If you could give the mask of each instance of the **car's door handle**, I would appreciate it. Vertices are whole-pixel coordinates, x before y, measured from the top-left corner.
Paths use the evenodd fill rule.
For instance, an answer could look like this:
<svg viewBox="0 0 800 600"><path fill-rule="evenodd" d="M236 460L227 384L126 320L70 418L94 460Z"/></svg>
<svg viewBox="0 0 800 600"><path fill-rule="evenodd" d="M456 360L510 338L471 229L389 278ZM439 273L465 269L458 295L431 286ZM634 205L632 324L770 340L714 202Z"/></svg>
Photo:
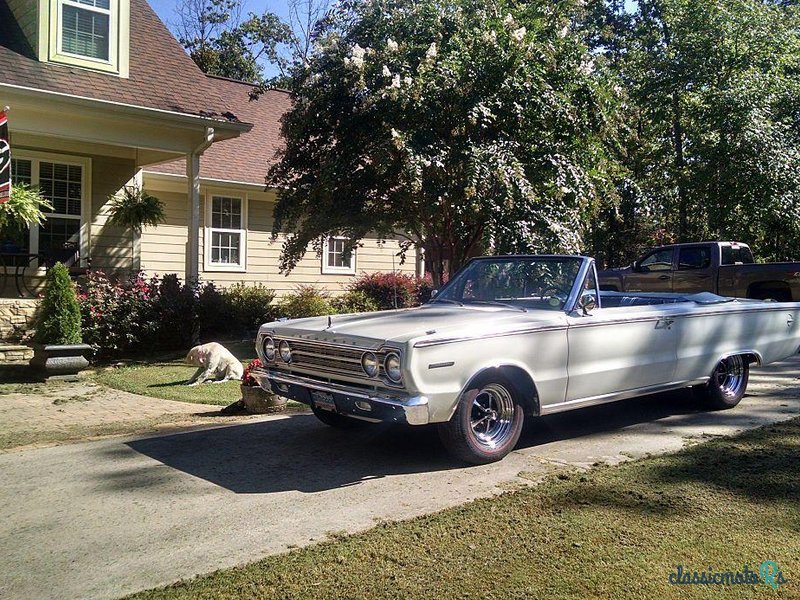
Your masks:
<svg viewBox="0 0 800 600"><path fill-rule="evenodd" d="M662 280L667 280L671 277L668 275L662 275L657 279Z"/></svg>
<svg viewBox="0 0 800 600"><path fill-rule="evenodd" d="M710 278L710 275L708 274L699 274L695 276L698 279L706 279Z"/></svg>

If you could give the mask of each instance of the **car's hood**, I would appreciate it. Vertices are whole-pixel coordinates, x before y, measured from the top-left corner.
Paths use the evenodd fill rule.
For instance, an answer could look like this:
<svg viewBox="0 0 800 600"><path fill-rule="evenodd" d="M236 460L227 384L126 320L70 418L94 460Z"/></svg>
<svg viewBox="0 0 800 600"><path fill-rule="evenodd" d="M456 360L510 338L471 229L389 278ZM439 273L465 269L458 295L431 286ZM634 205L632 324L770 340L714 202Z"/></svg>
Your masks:
<svg viewBox="0 0 800 600"><path fill-rule="evenodd" d="M262 326L262 331L272 331L279 336L297 337L311 340L353 344L363 347L377 348L386 341L405 343L414 339L427 339L448 338L457 335L479 336L483 333L496 333L522 327L534 327L538 324L561 323L566 320L562 311L538 310L523 311L495 306L461 306L438 303L432 303L418 308L345 315L336 315L267 323Z"/></svg>

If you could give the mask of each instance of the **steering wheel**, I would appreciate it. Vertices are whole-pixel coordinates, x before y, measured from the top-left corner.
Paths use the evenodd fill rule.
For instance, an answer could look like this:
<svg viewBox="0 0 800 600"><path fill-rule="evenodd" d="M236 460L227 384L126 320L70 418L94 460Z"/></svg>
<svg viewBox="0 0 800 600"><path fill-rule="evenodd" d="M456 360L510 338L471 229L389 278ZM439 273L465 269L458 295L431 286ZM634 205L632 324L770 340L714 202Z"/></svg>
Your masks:
<svg viewBox="0 0 800 600"><path fill-rule="evenodd" d="M548 301L550 305L556 307L556 306L561 307L566 301L570 293L557 286L552 285L545 288L542 292L542 297L549 297Z"/></svg>

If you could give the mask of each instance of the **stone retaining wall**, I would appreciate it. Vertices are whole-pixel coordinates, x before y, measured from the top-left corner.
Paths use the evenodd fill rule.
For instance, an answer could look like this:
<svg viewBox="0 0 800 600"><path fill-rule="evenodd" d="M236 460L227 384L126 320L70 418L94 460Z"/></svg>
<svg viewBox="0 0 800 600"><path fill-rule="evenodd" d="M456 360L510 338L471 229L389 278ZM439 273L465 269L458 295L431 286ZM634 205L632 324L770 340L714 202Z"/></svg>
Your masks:
<svg viewBox="0 0 800 600"><path fill-rule="evenodd" d="M0 365L13 364L27 364L33 356L33 349L30 347L21 345L5 344L0 344Z"/></svg>
<svg viewBox="0 0 800 600"><path fill-rule="evenodd" d="M41 300L35 299L16 299L0 298L0 343L5 342L13 342L18 341L31 329L34 316Z"/></svg>

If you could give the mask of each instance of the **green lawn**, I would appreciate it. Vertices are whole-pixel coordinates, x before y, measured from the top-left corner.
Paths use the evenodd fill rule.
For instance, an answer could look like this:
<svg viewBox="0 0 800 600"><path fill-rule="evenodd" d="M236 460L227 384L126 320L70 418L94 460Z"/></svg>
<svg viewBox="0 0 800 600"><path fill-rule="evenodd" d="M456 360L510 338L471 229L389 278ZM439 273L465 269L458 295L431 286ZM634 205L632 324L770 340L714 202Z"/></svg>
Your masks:
<svg viewBox="0 0 800 600"><path fill-rule="evenodd" d="M616 467L598 467L587 473L560 472L536 487L508 493L406 522L383 524L363 534L341 538L135 596L139 598L463 598L560 598L799 597L800 589L800 418L786 423L694 446L675 454L644 459ZM668 578L679 564L691 570L742 571L745 564L754 571L765 560L776 560L787 582L775 592L768 585L690 586L669 585Z"/></svg>
<svg viewBox="0 0 800 600"><path fill-rule="evenodd" d="M239 382L227 382L220 384L208 383L191 387L184 384L197 369L185 363L182 356L174 359L151 362L144 361L121 367L99 370L94 374L94 379L100 383L116 389L143 395L171 400L224 406L241 399ZM256 356L253 343L223 343L229 350L246 365Z"/></svg>

